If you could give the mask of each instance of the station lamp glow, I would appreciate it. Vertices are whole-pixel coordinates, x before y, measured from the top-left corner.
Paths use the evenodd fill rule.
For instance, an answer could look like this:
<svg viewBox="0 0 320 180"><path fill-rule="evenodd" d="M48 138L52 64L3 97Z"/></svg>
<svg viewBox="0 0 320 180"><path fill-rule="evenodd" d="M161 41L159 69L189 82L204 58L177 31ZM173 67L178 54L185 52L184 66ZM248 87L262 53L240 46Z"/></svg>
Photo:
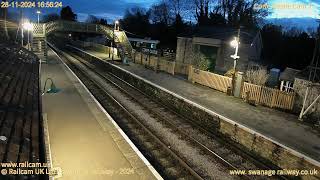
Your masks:
<svg viewBox="0 0 320 180"><path fill-rule="evenodd" d="M37 13L38 23L39 25L41 11L39 10L37 10L36 13Z"/></svg>
<svg viewBox="0 0 320 180"><path fill-rule="evenodd" d="M22 25L23 29L28 30L26 31L30 31L33 30L33 26L32 23L31 23L28 21L24 22Z"/></svg>
<svg viewBox="0 0 320 180"><path fill-rule="evenodd" d="M239 43L238 42L237 38L235 36L234 38L230 43L231 46L235 48L237 47Z"/></svg>
<svg viewBox="0 0 320 180"><path fill-rule="evenodd" d="M239 44L240 44L239 40L238 39L240 38L234 37L234 40L231 41L230 44L234 49L235 47L235 54L230 56L235 60L234 65L234 70L236 67L235 68L236 64L236 60L240 58L238 55Z"/></svg>
<svg viewBox="0 0 320 180"><path fill-rule="evenodd" d="M114 30L119 30L119 26L117 25L119 25L119 21L117 20L116 19L114 26Z"/></svg>
<svg viewBox="0 0 320 180"><path fill-rule="evenodd" d="M30 20L25 20L22 24L22 47L23 45L23 30L27 30L28 38L28 50L31 50L30 37L30 31L34 30L33 29L33 24L28 21Z"/></svg>

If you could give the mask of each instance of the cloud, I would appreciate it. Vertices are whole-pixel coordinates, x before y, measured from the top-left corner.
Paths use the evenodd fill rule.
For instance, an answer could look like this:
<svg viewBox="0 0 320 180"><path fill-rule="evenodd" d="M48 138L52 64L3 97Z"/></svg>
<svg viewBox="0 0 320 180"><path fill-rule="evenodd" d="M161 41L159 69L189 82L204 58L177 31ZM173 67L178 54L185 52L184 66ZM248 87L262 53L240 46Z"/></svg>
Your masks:
<svg viewBox="0 0 320 180"><path fill-rule="evenodd" d="M117 19L122 18L125 13L126 9L137 7L148 8L152 6L152 4L160 2L162 0L61 0L64 6L70 6L74 12L78 14L78 18L80 21L84 21L88 15L94 15L100 18L104 18L111 22ZM267 5L271 5L275 3L291 3L311 5L312 8L306 9L271 9L272 13L268 18L284 18L303 17L320 18L320 0L269 0ZM34 20L36 20L37 16L34 9L23 9L25 15ZM41 10L42 14L53 13L60 13L61 8L45 8ZM193 13L187 13L185 17L188 21L193 19ZM11 9L10 11L14 12L18 12L18 9Z"/></svg>
<svg viewBox="0 0 320 180"><path fill-rule="evenodd" d="M148 8L154 3L158 1L156 0L151 0L147 1L139 0L131 1L133 0L89 0L91 1L85 0L63 0L63 2L64 6L69 5L78 15L79 13L81 17L85 14L90 14L104 18L109 19L117 19L121 18L124 14L126 9L139 6L138 7Z"/></svg>
<svg viewBox="0 0 320 180"><path fill-rule="evenodd" d="M98 18L102 18L108 20L106 21L110 23L117 19L121 19L122 17L122 15L115 14L109 13L89 13L91 14L87 13L77 13L78 21L82 22L86 21L86 20L90 14L91 15L96 16Z"/></svg>

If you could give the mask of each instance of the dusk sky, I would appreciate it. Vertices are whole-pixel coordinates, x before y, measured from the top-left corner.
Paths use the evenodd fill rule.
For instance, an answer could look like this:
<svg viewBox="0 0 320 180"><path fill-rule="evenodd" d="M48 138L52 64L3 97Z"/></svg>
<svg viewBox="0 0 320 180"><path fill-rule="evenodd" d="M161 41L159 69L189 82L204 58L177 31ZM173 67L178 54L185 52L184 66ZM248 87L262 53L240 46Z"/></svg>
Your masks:
<svg viewBox="0 0 320 180"><path fill-rule="evenodd" d="M106 18L109 22L112 20L122 18L124 14L126 9L138 6L140 7L149 8L153 4L158 2L161 0L62 0L64 6L69 5L78 15L78 20L83 21L85 20L88 14L94 15L101 18ZM304 17L308 17L315 18L319 19L320 9L320 0L270 0L268 5L273 13L268 17L273 18L283 18ZM284 3L300 5L309 5L305 8L295 9L288 9L272 8L279 3ZM60 9L57 8L53 9L42 9L42 13L54 12L59 13ZM31 15L31 12L24 12L27 14ZM36 14L32 13L34 19L36 16Z"/></svg>

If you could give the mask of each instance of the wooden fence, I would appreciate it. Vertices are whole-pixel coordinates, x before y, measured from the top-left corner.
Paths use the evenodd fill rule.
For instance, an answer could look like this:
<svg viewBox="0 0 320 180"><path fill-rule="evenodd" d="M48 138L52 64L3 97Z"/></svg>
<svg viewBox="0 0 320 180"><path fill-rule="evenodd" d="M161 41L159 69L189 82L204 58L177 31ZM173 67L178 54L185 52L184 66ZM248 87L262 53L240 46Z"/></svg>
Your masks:
<svg viewBox="0 0 320 180"><path fill-rule="evenodd" d="M248 99L254 101L259 104L273 108L279 108L283 109L292 110L294 104L295 94L294 92L285 92L280 90L252 84L250 83L244 82L241 88L241 98L246 99L249 95ZM227 92L227 88L232 86L232 78L227 77L206 71L204 71L194 68L191 65L189 72L188 79L193 82L206 86L210 87L218 91Z"/></svg>
<svg viewBox="0 0 320 180"><path fill-rule="evenodd" d="M192 65L188 64L178 62L175 62L175 68L174 70L176 74L188 75L190 66Z"/></svg>
<svg viewBox="0 0 320 180"><path fill-rule="evenodd" d="M232 79L228 77L205 71L204 71L190 67L189 75L188 79L192 81L193 82L206 86L210 87L217 90L224 92L227 92L227 88L232 86Z"/></svg>
<svg viewBox="0 0 320 180"><path fill-rule="evenodd" d="M242 87L242 91L241 96L243 99L246 99L249 95L248 100L252 100L256 102L258 102L260 97L261 91L262 86L257 85L245 82L244 82Z"/></svg>
<svg viewBox="0 0 320 180"><path fill-rule="evenodd" d="M241 97L245 99L249 94L248 100L253 100L258 104L259 104L273 108L273 107L278 108L290 110L292 110L294 103L295 96L295 92L290 92L280 91L280 90L252 84L245 82L244 83L242 87L242 95Z"/></svg>
<svg viewBox="0 0 320 180"><path fill-rule="evenodd" d="M151 55L147 55L139 52L135 52L137 53L134 53L133 62L139 64L141 64L152 69L157 70L155 69L166 72L173 75L175 74L175 62L173 61L168 61L160 57L153 56Z"/></svg>
<svg viewBox="0 0 320 180"><path fill-rule="evenodd" d="M146 55L142 53L135 53L134 58L134 62L140 64L144 65L148 67L166 72L174 75L175 73L184 74L188 74L188 80L214 89L226 93L228 88L232 86L232 78L231 78L206 71L199 70L189 65L172 61L169 61L153 56ZM244 82L241 88L241 96L244 100L249 95L248 99L254 101L259 104L273 108L279 108L283 109L292 110L294 105L295 93L293 92L286 92L275 89L257 85L252 84Z"/></svg>

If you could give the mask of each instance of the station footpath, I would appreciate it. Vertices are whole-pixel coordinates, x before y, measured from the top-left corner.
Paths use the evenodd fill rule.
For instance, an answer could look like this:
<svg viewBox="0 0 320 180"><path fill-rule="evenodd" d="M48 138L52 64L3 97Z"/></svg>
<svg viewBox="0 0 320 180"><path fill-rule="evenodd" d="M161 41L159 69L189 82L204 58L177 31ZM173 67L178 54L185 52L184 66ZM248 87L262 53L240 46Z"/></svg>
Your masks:
<svg viewBox="0 0 320 180"><path fill-rule="evenodd" d="M320 162L320 132L298 121L298 117L295 115L277 110L261 106L252 106L242 100L242 99L233 97L207 87L189 82L184 78L180 76L173 76L164 72L156 72L143 66L138 64L131 63L128 65L116 65L121 68L122 68L170 91L198 104L208 109L232 120L248 128L260 133L269 138L297 151L306 156ZM87 52L99 58L104 59L100 52L99 53L92 51Z"/></svg>
<svg viewBox="0 0 320 180"><path fill-rule="evenodd" d="M55 94L44 94L42 98L45 126L45 131L47 135L47 142L48 160L51 165L51 168L58 173L52 178L65 179L89 180L102 179L126 179L130 180L137 179L162 179L159 175L107 113L103 109L81 82L51 49L48 52L48 63L41 65L41 83L43 87L46 78L52 78L55 85L62 90ZM48 82L47 88L50 87L50 82Z"/></svg>

